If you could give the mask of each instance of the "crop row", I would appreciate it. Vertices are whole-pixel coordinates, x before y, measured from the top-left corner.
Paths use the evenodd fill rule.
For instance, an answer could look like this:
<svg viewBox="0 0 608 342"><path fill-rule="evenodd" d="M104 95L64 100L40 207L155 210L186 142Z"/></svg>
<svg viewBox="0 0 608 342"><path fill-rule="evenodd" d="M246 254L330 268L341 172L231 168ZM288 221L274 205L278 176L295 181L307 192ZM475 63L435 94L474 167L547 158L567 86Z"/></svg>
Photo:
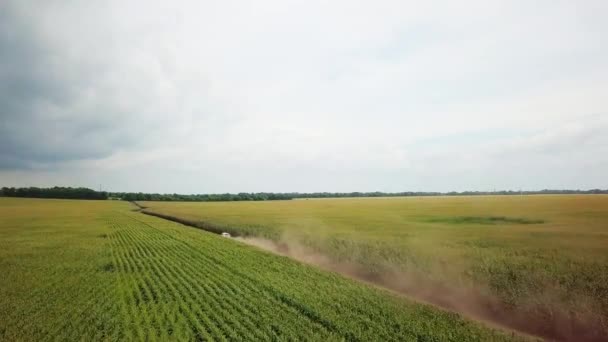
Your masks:
<svg viewBox="0 0 608 342"><path fill-rule="evenodd" d="M231 341L236 340L416 340L439 341L482 340L512 340L520 337L490 329L456 315L420 304L289 259L261 251L251 246L158 218L131 211L125 203L10 199L0 202L0 239L2 247L0 253L0 341L139 340L144 341L187 340Z"/></svg>
<svg viewBox="0 0 608 342"><path fill-rule="evenodd" d="M325 340L332 335L315 321L301 319L299 312L262 289L235 275L206 257L204 251L195 249L171 235L145 225L119 218L122 223L111 236L113 252L118 271L121 275L121 287L127 289L124 299L130 311L129 317L134 320L133 325L148 327L136 337L148 339L168 334L167 317L172 321L185 323L194 337L198 339L214 339L219 340L241 338L245 337L263 339L283 337L300 338L315 336L310 332ZM281 324L276 324L277 315L280 319ZM175 308L169 313L169 307Z"/></svg>

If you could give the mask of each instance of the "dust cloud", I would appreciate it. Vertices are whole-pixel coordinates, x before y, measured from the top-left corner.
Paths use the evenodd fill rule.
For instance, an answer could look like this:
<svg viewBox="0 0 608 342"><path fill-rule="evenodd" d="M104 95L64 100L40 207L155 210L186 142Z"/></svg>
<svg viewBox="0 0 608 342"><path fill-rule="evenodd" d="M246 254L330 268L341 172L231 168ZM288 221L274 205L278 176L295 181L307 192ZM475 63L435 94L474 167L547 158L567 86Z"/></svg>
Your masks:
<svg viewBox="0 0 608 342"><path fill-rule="evenodd" d="M551 340L568 341L608 341L608 337L600 319L593 315L576 316L550 308L539 308L532 305L528 308L513 308L491 295L487 287L476 285L465 288L432 279L429 273L415 272L407 272L388 267L382 271L372 270L360 264L352 262L337 261L327 255L311 249L292 239L282 239L278 241L255 237L236 237L235 239L244 243L315 266L404 295L414 300L459 313L465 316L481 321L498 328L517 331Z"/></svg>
<svg viewBox="0 0 608 342"><path fill-rule="evenodd" d="M386 289L414 300L459 313L467 317L475 319L496 327L533 335L550 340L567 341L608 341L607 318L597 314L597 310L593 309L593 303L589 304L589 310L581 312L565 312L559 294L552 292L548 285L542 296L549 298L542 303L551 303L550 307L532 302L526 307L518 306L517 308L510 306L491 294L490 288L478 283L473 286L463 286L459 283L434 280L432 276L445 271L444 269L432 270L425 272L404 271L388 265L380 270L375 270L355 262L338 261L328 255L303 245L296 237L284 235L277 241L256 237L234 237L235 240L327 270L376 286ZM196 223L167 215L144 211L142 213L159 217L218 234L224 231L217 227L206 224Z"/></svg>

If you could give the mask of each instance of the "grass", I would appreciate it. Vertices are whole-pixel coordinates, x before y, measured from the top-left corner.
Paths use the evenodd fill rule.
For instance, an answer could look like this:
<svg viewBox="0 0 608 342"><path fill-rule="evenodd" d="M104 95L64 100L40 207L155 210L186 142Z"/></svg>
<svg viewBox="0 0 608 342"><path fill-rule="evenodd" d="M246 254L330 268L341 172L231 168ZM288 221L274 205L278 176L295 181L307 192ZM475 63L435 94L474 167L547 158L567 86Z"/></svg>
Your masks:
<svg viewBox="0 0 608 342"><path fill-rule="evenodd" d="M354 263L376 273L393 272L422 275L449 288L470 289L496 298L507 313L537 320L541 326L534 328L536 332L573 338L587 330L592 336L608 337L608 195L535 195L527 196L430 197L303 200L268 202L175 203L165 202L143 202L148 211L239 235L264 237L276 241L296 242L340 262Z"/></svg>
<svg viewBox="0 0 608 342"><path fill-rule="evenodd" d="M252 247L233 240L132 211L132 206L125 202L16 199L0 199L0 341L87 340L333 340L402 340L406 341L519 340L524 338L491 329L452 313L441 311L427 305L418 304L384 291Z"/></svg>

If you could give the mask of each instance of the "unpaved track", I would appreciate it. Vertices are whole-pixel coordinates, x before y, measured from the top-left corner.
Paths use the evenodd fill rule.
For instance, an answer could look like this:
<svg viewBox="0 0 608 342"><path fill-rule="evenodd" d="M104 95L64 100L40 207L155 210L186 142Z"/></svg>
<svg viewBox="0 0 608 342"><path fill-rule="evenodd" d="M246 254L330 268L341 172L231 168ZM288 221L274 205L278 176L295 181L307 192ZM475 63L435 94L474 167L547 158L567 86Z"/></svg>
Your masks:
<svg viewBox="0 0 608 342"><path fill-rule="evenodd" d="M525 335L537 336L548 340L567 341L585 341L590 342L608 341L608 336L596 336L593 327L584 322L573 322L565 317L554 316L549 320L529 314L519 314L509 309L496 298L481 295L479 291L472 289L465 290L446 286L445 284L434 283L416 274L405 274L398 272L389 272L381 274L371 272L360 265L334 261L328 256L308 250L304 247L298 245L276 242L269 239L236 237L235 240L281 255L337 273L405 296L413 300L429 304L445 310L456 312L466 317L483 322L493 327L521 333ZM136 202L131 202L144 214L154 216L218 234L222 232L221 228L208 224L197 222L192 222L179 218L148 211Z"/></svg>

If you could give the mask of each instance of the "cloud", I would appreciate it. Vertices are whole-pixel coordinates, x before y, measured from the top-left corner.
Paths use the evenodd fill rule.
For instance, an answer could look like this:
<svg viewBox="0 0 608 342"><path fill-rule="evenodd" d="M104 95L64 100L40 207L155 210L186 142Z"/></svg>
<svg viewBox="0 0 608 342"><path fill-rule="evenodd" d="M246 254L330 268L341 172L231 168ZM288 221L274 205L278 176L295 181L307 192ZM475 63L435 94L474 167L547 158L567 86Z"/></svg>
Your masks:
<svg viewBox="0 0 608 342"><path fill-rule="evenodd" d="M21 9L6 2L0 12L0 99L1 106L0 113L1 124L0 129L0 167L9 168L17 168L58 163L71 160L103 157L111 154L118 143L125 142L124 135L113 121L121 109L114 104L95 99L96 95L87 87L93 82L91 70L70 58L60 50L70 48L65 46L55 46L44 37L44 33L30 22Z"/></svg>
<svg viewBox="0 0 608 342"><path fill-rule="evenodd" d="M111 1L102 3L6 1L0 4L0 182L15 184L71 182L93 186L101 180L117 190L200 192L204 191L443 190L515 186L528 173L527 187L605 186L598 170L608 171L604 157L607 141L597 138L581 143L584 135L600 136L598 121L607 115L608 65L607 25L601 15L608 7L602 0L580 3L541 1L534 6L522 1L411 2L407 1L354 2L244 1L205 2ZM541 175L550 168L560 170L550 179ZM519 171L505 172L505 165L520 165ZM574 167L572 160L589 168ZM579 175L585 182L572 181Z"/></svg>

